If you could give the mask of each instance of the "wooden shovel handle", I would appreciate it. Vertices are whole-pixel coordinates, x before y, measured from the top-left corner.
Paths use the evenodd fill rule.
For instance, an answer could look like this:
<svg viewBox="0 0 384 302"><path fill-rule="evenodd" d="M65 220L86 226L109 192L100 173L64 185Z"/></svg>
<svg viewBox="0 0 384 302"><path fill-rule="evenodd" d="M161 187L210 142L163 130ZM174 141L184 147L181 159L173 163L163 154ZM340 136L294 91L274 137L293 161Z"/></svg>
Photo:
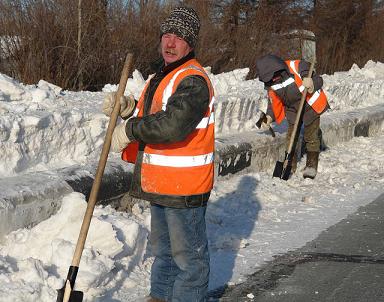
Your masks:
<svg viewBox="0 0 384 302"><path fill-rule="evenodd" d="M301 97L301 98L298 110L296 116L294 125L290 139L287 151L287 154L290 154L292 151L293 146L296 135L296 134L302 113L307 93L308 88L305 88ZM314 69L315 63L315 59L314 57L311 63L308 75L311 79Z"/></svg>
<svg viewBox="0 0 384 302"><path fill-rule="evenodd" d="M106 134L94 180L87 205L76 246L71 265L78 268L84 247L90 224L97 198L108 155L111 143L113 131L116 125L120 110L120 99L124 93L133 62L133 54L128 53L125 60L124 66L122 71L118 88L116 95L114 108L111 114Z"/></svg>

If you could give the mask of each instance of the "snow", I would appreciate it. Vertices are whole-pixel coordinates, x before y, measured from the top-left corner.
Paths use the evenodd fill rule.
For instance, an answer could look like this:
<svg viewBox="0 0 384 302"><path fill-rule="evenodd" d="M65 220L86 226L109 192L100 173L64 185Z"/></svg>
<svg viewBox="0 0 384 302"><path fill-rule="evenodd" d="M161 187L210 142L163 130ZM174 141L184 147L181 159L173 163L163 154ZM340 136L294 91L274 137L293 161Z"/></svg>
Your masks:
<svg viewBox="0 0 384 302"><path fill-rule="evenodd" d="M329 98L332 110L345 110L355 108L371 106L379 103L383 103L384 93L383 85L384 81L384 63L376 63L369 60L361 70L355 63L348 72L338 72L333 75L324 75L324 88Z"/></svg>
<svg viewBox="0 0 384 302"><path fill-rule="evenodd" d="M106 92L117 90L117 85L106 84L102 92L77 92L63 91L58 87L42 80L36 85L24 85L5 75L0 74L0 172L2 176L10 176L31 171L48 170L82 163L98 157L98 153L102 144L108 120L101 112L101 104ZM218 136L225 135L229 133L254 129L257 109L265 98L265 93L262 83L256 79L245 81L249 69L245 68L216 75L210 74L216 95L216 123ZM336 73L332 76L324 75L325 87L333 111L364 107L381 103L384 96L384 63L370 61L361 70L355 65L347 72ZM137 99L146 82L139 71L135 70L127 85L126 94L133 94Z"/></svg>
<svg viewBox="0 0 384 302"><path fill-rule="evenodd" d="M74 250L74 239L78 236L82 219L86 208L86 203L82 194L78 193L72 193L64 197L62 205L58 213L29 230L23 229L10 233L6 240L12 243L3 247L1 251L0 264L9 267L3 277L2 285L12 283L14 287L26 287L26 292L22 296L16 291L8 293L9 288L0 287L1 297L7 296L8 301L44 301L53 300L57 294L56 289L62 287L62 280L57 276L66 276L68 267L63 266L64 263L70 263ZM144 221L137 222L134 218L125 213L118 213L107 206L107 208L95 208L94 216L87 239L87 244L82 256L82 268L76 285L80 288L99 288L107 279L113 279L115 273L113 269L125 263L130 263L137 257L142 257L135 248L140 245L145 246L147 228ZM20 259L20 266L12 267L6 259ZM127 265L126 270L130 269Z"/></svg>
<svg viewBox="0 0 384 302"><path fill-rule="evenodd" d="M207 211L207 225L211 258L211 271L210 290L225 284L238 283L275 255L300 247L317 236L323 230L339 221L383 192L384 172L384 131L376 137L357 137L348 142L342 142L320 153L319 171L315 180L302 179L300 171L288 181L272 178L269 172L244 172L217 179ZM56 173L61 167L80 166L98 158L108 120L101 112L101 104L106 92L116 90L116 85L106 84L102 92L70 92L42 80L36 85L25 85L0 73L0 190L10 194L21 189L17 184L6 179L17 176L30 177L30 187L23 186L23 190L39 191L43 184L36 184L34 180L41 172ZM150 210L140 204L134 206L132 213L119 212L110 207L96 206L76 282L76 288L84 292L84 301L136 301L148 294L150 269L153 260L147 238L150 232ZM10 233L0 243L0 301L51 301L56 299L57 289L62 288L72 257L86 205L85 197L78 192L64 195L59 212L33 227L20 229ZM265 98L264 86L256 79L246 81L247 68L216 75L211 74L207 68L216 92L217 105L216 118L221 127L219 132L222 137L240 129L245 131L254 129L255 106L244 106L247 100L259 102ZM384 104L384 63L370 61L361 69L355 65L348 71L323 76L325 89L330 101L332 113L355 109L370 110L369 106ZM137 98L146 81L136 70L128 82L126 94L132 94ZM230 119L231 123L223 122L229 115L253 116L244 123L245 118ZM298 172L304 168L305 157L298 165Z"/></svg>

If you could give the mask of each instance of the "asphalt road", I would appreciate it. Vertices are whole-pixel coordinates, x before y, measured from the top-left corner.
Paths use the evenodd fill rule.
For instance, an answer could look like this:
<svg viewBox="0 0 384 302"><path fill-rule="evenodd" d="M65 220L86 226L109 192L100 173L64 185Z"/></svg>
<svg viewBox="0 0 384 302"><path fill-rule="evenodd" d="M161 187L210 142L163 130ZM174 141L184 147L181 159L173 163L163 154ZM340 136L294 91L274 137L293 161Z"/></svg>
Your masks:
<svg viewBox="0 0 384 302"><path fill-rule="evenodd" d="M345 219L324 231L314 240L297 250L276 258L249 277L246 282L236 286L219 289L210 293L209 301L244 301L267 302L384 302L384 193L368 205L360 208Z"/></svg>

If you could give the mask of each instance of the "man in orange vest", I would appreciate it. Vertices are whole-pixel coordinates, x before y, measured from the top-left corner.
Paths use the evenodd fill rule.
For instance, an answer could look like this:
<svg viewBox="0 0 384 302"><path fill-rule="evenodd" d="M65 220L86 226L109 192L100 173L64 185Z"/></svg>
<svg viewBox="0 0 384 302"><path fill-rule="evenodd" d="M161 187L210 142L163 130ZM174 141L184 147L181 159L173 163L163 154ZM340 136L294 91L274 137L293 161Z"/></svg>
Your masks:
<svg viewBox="0 0 384 302"><path fill-rule="evenodd" d="M259 76L259 80L263 82L267 91L272 107L266 114L262 115L261 120L256 124L265 123L268 127L273 120L279 123L286 117L288 122L287 141L287 147L293 130L297 112L302 94L305 88L307 88L307 95L300 126L298 125L299 132L303 123L304 125L304 139L307 155L306 165L303 172L304 178L316 178L320 148L320 137L321 133L320 126L320 115L329 108L327 99L322 89L323 81L319 75L313 74L311 78L307 77L309 70L309 63L303 60L296 60L284 61L280 57L269 54L262 57L256 61L256 68ZM297 164L297 155L295 149L292 164L292 172L295 172Z"/></svg>
<svg viewBox="0 0 384 302"><path fill-rule="evenodd" d="M150 296L147 301L206 301L209 276L209 258L205 219L206 206L213 186L214 172L214 94L212 85L205 71L195 58L194 50L197 40L200 24L199 16L192 8L179 7L174 9L160 27L161 44L160 46L162 58L154 65L154 74L147 83L130 117L117 126L113 133L111 147L112 151L121 152L124 160L135 164L130 194L131 196L149 201L151 205L151 228L150 243L154 260L151 270L151 285ZM132 107L133 99L123 98L120 102L124 103L123 112ZM106 97L104 108L112 108L114 101L113 97Z"/></svg>

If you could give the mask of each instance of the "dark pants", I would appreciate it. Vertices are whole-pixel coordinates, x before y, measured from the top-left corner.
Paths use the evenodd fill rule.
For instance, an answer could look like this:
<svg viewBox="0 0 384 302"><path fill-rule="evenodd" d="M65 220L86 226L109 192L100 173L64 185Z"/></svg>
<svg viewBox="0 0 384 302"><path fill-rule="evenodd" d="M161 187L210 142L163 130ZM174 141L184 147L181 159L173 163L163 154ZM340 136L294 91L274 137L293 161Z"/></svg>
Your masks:
<svg viewBox="0 0 384 302"><path fill-rule="evenodd" d="M321 142L320 133L320 118L317 118L311 123L305 126L304 127L304 140L306 147L306 151L309 152L320 152L320 146ZM286 138L286 145L288 149L289 142L292 134L292 133L294 125L293 124L289 124L289 125ZM300 128L299 126L297 131L300 131L301 126Z"/></svg>

